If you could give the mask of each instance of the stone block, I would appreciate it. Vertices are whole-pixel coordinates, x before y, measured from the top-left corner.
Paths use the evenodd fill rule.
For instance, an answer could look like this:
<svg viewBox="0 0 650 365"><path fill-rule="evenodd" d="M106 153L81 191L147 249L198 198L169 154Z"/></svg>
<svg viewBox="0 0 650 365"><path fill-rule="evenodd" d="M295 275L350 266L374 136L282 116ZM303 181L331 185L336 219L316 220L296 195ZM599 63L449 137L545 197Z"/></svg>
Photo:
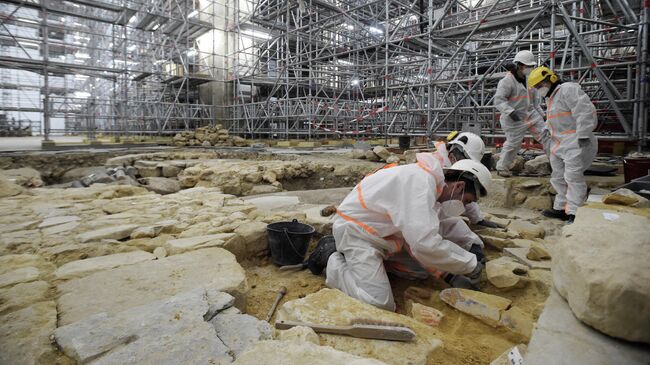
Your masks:
<svg viewBox="0 0 650 365"><path fill-rule="evenodd" d="M386 363L375 359L368 359L348 353L340 351L328 346L320 346L307 342L273 341L261 341L249 350L242 354L232 365L268 364L297 365L386 365Z"/></svg>
<svg viewBox="0 0 650 365"><path fill-rule="evenodd" d="M222 248L207 248L152 261L148 261L97 272L82 278L68 280L56 285L61 295L58 302L60 325L69 324L98 313L114 314L127 309L142 305L197 288L212 288L227 292L234 296L238 307L242 308L245 301L245 294L248 289L243 268L236 261L234 255Z"/></svg>
<svg viewBox="0 0 650 365"><path fill-rule="evenodd" d="M552 265L553 281L558 292L565 298L576 317L591 326L609 335L631 341L650 343L650 272L647 268L650 261L650 235L647 228L650 224L650 218L630 213L609 211L587 207L580 207L573 224L564 226L561 239L554 245Z"/></svg>
<svg viewBox="0 0 650 365"><path fill-rule="evenodd" d="M150 167L146 167L142 166L140 167L136 166L138 173L138 175L144 178L149 177L161 177L162 175L162 168L157 166Z"/></svg>
<svg viewBox="0 0 650 365"><path fill-rule="evenodd" d="M170 194L178 192L181 188L181 185L178 180L168 178L160 177L147 177L140 180L144 185L146 189L162 195Z"/></svg>
<svg viewBox="0 0 650 365"><path fill-rule="evenodd" d="M538 269L551 270L551 260L541 261L536 261L528 259L527 256L529 249L528 247L518 247L516 248L504 248L504 253L516 259L516 260L532 269Z"/></svg>
<svg viewBox="0 0 650 365"><path fill-rule="evenodd" d="M472 316L491 326L496 327L504 328L509 331L508 335L518 342L527 342L530 337L533 325L533 321L531 316L516 307L511 306L511 300L498 296L465 289L450 288L441 291L440 296L441 300L460 311Z"/></svg>
<svg viewBox="0 0 650 365"><path fill-rule="evenodd" d="M544 310L539 318L532 335L524 361L525 365L572 364L608 364L647 365L650 358L650 348L646 345L624 341L603 334L595 330L576 319L568 305L554 289L544 305ZM624 307L629 310L634 308Z"/></svg>
<svg viewBox="0 0 650 365"><path fill-rule="evenodd" d="M498 288L509 288L522 287L527 284L526 275L528 271L528 267L515 261L514 259L507 257L501 257L497 259L488 261L486 265L486 272L488 280L495 286Z"/></svg>
<svg viewBox="0 0 650 365"><path fill-rule="evenodd" d="M131 251L133 252L121 253L90 258L82 260L74 261L67 263L60 267L54 272L54 276L58 279L67 279L84 276L97 271L115 268L121 266L135 264L141 262L155 259L155 256L145 251Z"/></svg>
<svg viewBox="0 0 650 365"><path fill-rule="evenodd" d="M440 295L441 300L460 311L473 316L488 324L496 327L498 325L502 312L510 307L512 301L505 298L476 291L455 288L441 290Z"/></svg>
<svg viewBox="0 0 650 365"><path fill-rule="evenodd" d="M38 228L45 228L53 226L71 222L75 222L80 220L80 217L76 216L57 216L53 217L47 218L41 222L38 226Z"/></svg>
<svg viewBox="0 0 650 365"><path fill-rule="evenodd" d="M546 233L544 228L539 225L534 224L527 221L519 220L512 220L510 224L507 227L509 231L513 231L517 234L522 238L527 239L544 238Z"/></svg>
<svg viewBox="0 0 650 365"><path fill-rule="evenodd" d="M0 276L0 288L13 285L37 280L40 276L40 272L37 268L33 267L23 267L5 273Z"/></svg>
<svg viewBox="0 0 650 365"><path fill-rule="evenodd" d="M318 335L312 328L303 326L297 326L291 328L287 330L279 331L278 335L278 339L282 341L287 341L299 343L309 342L319 346L320 342Z"/></svg>
<svg viewBox="0 0 650 365"><path fill-rule="evenodd" d="M120 240L129 237L130 235L138 226L131 224L126 225L113 226L85 232L82 233L77 236L78 240L82 243L93 241L98 241L104 239L109 239Z"/></svg>
<svg viewBox="0 0 650 365"><path fill-rule="evenodd" d="M6 313L14 311L45 299L50 285L44 281L33 281L35 282L22 283L6 288L0 289L0 313Z"/></svg>
<svg viewBox="0 0 650 365"><path fill-rule="evenodd" d="M162 166L162 176L170 178L170 177L174 177L178 176L183 169L182 167L177 166L169 164L167 164Z"/></svg>
<svg viewBox="0 0 650 365"><path fill-rule="evenodd" d="M55 332L56 341L66 355L70 356L80 364L90 363L95 364L155 364L159 365L172 364L217 364L230 363L233 359L230 349L222 342L212 327L203 317L208 313L213 300L220 298L216 289L197 289L115 313L99 313L74 323L57 328Z"/></svg>
<svg viewBox="0 0 650 365"><path fill-rule="evenodd" d="M170 255L174 255L193 250L210 247L223 247L237 236L231 233L220 233L216 234L199 236L175 239L167 241L164 246L163 246Z"/></svg>
<svg viewBox="0 0 650 365"><path fill-rule="evenodd" d="M372 150L372 152L376 155L383 161L387 161L387 160L391 155L391 154L385 147L381 146L375 146Z"/></svg>
<svg viewBox="0 0 650 365"><path fill-rule="evenodd" d="M228 347L236 358L245 350L261 340L265 340L272 339L272 329L269 323L258 319L252 316L245 314L219 314L210 321L214 328L219 339Z"/></svg>
<svg viewBox="0 0 650 365"><path fill-rule="evenodd" d="M331 289L323 289L318 292L307 296L305 298L289 301L280 308L277 315L277 320L295 320L310 323L337 325L348 325L352 319L367 319L398 323L409 327L418 334L412 342L397 342L362 339L343 336L324 334L320 335L321 343L335 349L357 355L376 359L391 364L415 364L424 365L433 351L441 345L441 341L434 337L430 327L410 317L380 309L352 298L337 290Z"/></svg>

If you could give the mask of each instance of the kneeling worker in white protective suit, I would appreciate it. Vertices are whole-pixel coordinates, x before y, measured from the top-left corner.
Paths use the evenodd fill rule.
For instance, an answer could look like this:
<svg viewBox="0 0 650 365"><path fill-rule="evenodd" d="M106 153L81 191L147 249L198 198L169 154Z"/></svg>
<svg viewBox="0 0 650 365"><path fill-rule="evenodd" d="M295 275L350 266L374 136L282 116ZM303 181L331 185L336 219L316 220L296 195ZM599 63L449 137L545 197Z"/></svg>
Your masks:
<svg viewBox="0 0 650 365"><path fill-rule="evenodd" d="M451 274L447 275L448 282L466 275L465 280L478 284L483 267L475 255L454 242L444 239L441 231L446 228L453 231L453 227L442 227L439 215L456 217L463 212L463 204L476 200L487 193L491 179L489 171L481 164L471 160L462 160L444 171L438 159L431 153L416 154L417 163L382 169L364 178L339 206L333 228L335 251L317 247L316 251L322 251L321 262L327 262L326 284L364 302L389 310L395 310L395 305L384 261L403 250L431 274L438 275L440 270Z"/></svg>
<svg viewBox="0 0 650 365"><path fill-rule="evenodd" d="M443 141L439 141L434 144L436 148L435 156L441 163L443 168L448 168L455 162L466 159L470 159L480 163L483 157L485 149L485 145L482 139L476 134L469 132L464 132L460 133L453 131L447 138L447 144ZM485 226L491 228L498 228L497 224L486 219L480 210L479 205L475 202L471 202L465 205L465 211L463 215L467 217L472 224Z"/></svg>
<svg viewBox="0 0 650 365"><path fill-rule="evenodd" d="M520 148L524 137L528 132L547 149L548 141L548 132L544 131L543 113L539 106L539 98L534 89L530 91L526 84L526 78L536 65L535 58L532 52L525 50L517 53L513 60L514 64L508 67L509 71L504 78L499 81L494 98L494 104L500 113L500 122L506 138L496 168L499 175L505 177L511 176L510 168Z"/></svg>
<svg viewBox="0 0 650 365"><path fill-rule="evenodd" d="M542 66L533 70L530 75L528 81L530 88L536 88L541 95L548 97L546 123L550 132L551 144L549 157L552 170L550 182L557 192L552 209L543 211L544 216L562 219L572 223L575 218L576 210L586 201L588 188L585 180L584 173L591 164L597 153L598 142L593 132L597 124L597 114L596 109L589 97L581 88L579 84L572 82L562 82L558 76L549 68Z"/></svg>

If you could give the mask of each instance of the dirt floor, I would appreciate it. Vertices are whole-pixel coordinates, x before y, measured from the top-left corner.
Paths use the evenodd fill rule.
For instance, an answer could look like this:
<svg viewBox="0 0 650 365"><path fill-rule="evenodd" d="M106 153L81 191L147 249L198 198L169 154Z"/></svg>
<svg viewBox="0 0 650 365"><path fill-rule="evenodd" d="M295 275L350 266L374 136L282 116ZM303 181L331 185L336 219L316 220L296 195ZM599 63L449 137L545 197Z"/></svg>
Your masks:
<svg viewBox="0 0 650 365"><path fill-rule="evenodd" d="M431 356L428 365L471 365L488 364L509 348L518 344L506 330L494 328L449 306L440 300L438 295L441 290L450 286L435 278L424 280L408 280L394 276L390 276L393 292L397 306L397 312L407 315L406 300L412 300L439 310L445 314L439 327L434 330L437 337L443 342L443 346ZM247 298L246 312L260 319L265 319L282 285L288 290L279 306L288 301L303 297L326 287L324 275L314 276L309 270L295 271L281 271L268 257L243 262L250 288ZM551 282L550 271L540 270L529 270L530 281L525 287L507 290L498 289L489 283L484 275L482 282L482 292L501 296L512 300L514 305L533 315L537 319L549 294ZM488 248L486 253L489 260L501 256L501 252ZM427 293L431 296L423 298L420 293ZM312 241L310 252L314 245ZM271 321L275 321L275 314Z"/></svg>

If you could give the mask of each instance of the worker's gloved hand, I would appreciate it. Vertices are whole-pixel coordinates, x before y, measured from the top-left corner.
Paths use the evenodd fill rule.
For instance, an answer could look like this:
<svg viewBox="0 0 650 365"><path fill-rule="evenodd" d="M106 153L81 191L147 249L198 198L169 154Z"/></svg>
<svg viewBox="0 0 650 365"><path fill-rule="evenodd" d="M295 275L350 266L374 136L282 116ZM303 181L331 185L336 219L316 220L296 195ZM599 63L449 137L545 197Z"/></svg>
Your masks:
<svg viewBox="0 0 650 365"><path fill-rule="evenodd" d="M578 144L580 148L586 148L591 144L591 140L588 138L580 138L582 139L578 139Z"/></svg>
<svg viewBox="0 0 650 365"><path fill-rule="evenodd" d="M472 284L470 279L465 276L461 275L447 274L448 276L443 279L451 286L455 288L460 288L464 289L475 290L475 289Z"/></svg>
<svg viewBox="0 0 650 365"><path fill-rule="evenodd" d="M483 249L480 245L476 244L473 244L470 249L469 252L474 254L476 257L478 262L484 265L486 260Z"/></svg>
<svg viewBox="0 0 650 365"><path fill-rule="evenodd" d="M476 224L490 228L499 228L499 227L496 223L489 220L484 219L480 221Z"/></svg>
<svg viewBox="0 0 650 365"><path fill-rule="evenodd" d="M513 111L513 112L509 114L510 118L514 121L518 122L522 120L522 116L517 111Z"/></svg>

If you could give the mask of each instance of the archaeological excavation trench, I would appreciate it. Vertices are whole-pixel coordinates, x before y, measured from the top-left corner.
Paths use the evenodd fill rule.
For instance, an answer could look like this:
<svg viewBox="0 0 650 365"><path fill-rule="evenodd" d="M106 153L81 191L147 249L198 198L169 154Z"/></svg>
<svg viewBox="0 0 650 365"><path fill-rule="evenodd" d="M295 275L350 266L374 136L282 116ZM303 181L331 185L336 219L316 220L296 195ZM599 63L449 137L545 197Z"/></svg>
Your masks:
<svg viewBox="0 0 650 365"><path fill-rule="evenodd" d="M555 257L558 251L575 261L583 260L570 244L560 222L541 217L539 210L550 207L553 192L546 177L494 178L491 193L479 202L483 210L499 228L471 227L485 243L488 263L481 279L481 292L454 289L438 278L411 280L390 276L397 309L394 313L369 306L325 285L325 275L313 275L309 270L283 271L271 261L267 238L267 224L296 220L314 228L307 256L321 237L331 234L334 209L363 177L386 164L382 157L360 159L359 152L323 151L306 154L178 148L146 151L38 153L0 156L0 339L0 364L137 364L170 363L215 364L303 363L371 364L489 364L514 347L525 353L536 323L539 328L546 301L558 296L553 288L554 275L571 274L573 279L556 278L563 296L570 295L583 270ZM414 341L401 343L316 333L304 327L281 331L273 328L274 321L288 320L344 326L354 319L374 319L410 327L416 334ZM623 234L632 239L644 240L629 226L647 223L648 216L636 215L621 207L617 214L632 217L609 228L607 235ZM570 228L586 242L597 242L599 233L589 228L598 217L598 207L584 207L586 220L579 220ZM617 179L593 178L588 181L594 190L617 186ZM269 322L265 320L282 287L287 288ZM601 331L621 333L616 324L600 321ZM392 154L404 165L413 156ZM563 271L551 273L551 258Z"/></svg>

